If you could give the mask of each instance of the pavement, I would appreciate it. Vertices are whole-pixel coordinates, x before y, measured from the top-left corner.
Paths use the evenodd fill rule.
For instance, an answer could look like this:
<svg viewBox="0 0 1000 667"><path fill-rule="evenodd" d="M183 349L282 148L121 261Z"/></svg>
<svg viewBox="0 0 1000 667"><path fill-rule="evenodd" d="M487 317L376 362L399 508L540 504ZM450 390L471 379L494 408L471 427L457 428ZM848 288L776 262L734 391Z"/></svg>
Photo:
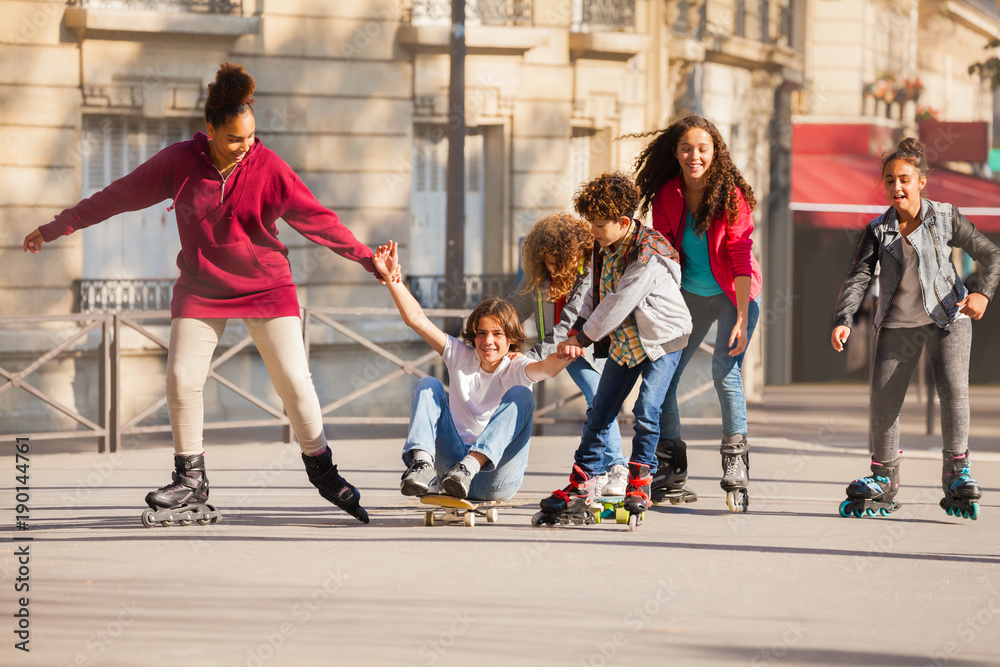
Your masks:
<svg viewBox="0 0 1000 667"><path fill-rule="evenodd" d="M616 523L550 529L529 526L539 499L565 484L578 436L559 434L533 437L528 473L519 495L500 508L498 524L424 526L422 505L398 493L400 438L360 436L334 442L334 455L346 477L360 488L373 522L365 526L325 502L307 482L296 447L268 439L231 444L209 441L207 453L213 501L225 515L218 525L145 529L139 520L144 494L168 481L170 447L152 442L112 454L57 449L44 442L31 442L28 530L15 530L16 461L7 443L0 457L0 531L0 665L204 665L234 667L325 665L715 665L901 665L942 666L1000 665L1000 452L990 434L1000 420L996 389L973 392L974 474L985 490L978 521L951 518L940 509L940 436L924 436L920 405L904 409L901 510L885 519L841 519L837 510L847 482L867 472L865 397L855 388L769 388L762 405L751 406L751 504L749 514L730 514L720 488L717 425L685 427L694 504L653 508L635 533ZM17 649L19 614L27 608L28 653Z"/></svg>

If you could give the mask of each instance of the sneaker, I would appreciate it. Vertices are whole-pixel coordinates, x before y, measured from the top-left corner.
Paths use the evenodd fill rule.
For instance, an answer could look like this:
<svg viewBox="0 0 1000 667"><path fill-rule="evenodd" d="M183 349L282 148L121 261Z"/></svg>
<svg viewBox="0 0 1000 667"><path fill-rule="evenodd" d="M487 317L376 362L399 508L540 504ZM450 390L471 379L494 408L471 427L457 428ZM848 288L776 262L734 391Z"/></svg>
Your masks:
<svg viewBox="0 0 1000 667"><path fill-rule="evenodd" d="M412 496L420 496L428 493L430 483L434 480L435 473L433 465L428 461L420 459L414 459L407 468L401 477L400 490L403 495Z"/></svg>
<svg viewBox="0 0 1000 667"><path fill-rule="evenodd" d="M459 462L450 468L442 480L442 486L446 494L462 499L467 497L469 489L473 476L463 463Z"/></svg>
<svg viewBox="0 0 1000 667"><path fill-rule="evenodd" d="M605 496L625 496L628 477L628 467L619 464L613 466L607 474L607 480L599 494Z"/></svg>
<svg viewBox="0 0 1000 667"><path fill-rule="evenodd" d="M605 495L602 490L608 481L608 473L602 473L595 476L594 481L595 496L599 497L600 496Z"/></svg>

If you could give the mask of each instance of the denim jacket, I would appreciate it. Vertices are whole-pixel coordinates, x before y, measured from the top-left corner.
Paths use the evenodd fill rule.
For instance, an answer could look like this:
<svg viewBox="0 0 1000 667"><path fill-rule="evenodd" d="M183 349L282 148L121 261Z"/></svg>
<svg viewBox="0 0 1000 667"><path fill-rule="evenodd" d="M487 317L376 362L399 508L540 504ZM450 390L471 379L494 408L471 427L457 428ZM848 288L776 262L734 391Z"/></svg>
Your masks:
<svg viewBox="0 0 1000 667"><path fill-rule="evenodd" d="M918 276L926 312L939 327L945 328L957 319L960 313L957 303L966 297L970 291L979 292L991 300L1000 278L1000 249L975 228L954 205L921 199L920 224L907 238L917 254ZM904 263L902 242L896 210L890 207L886 212L868 223L859 245L854 260L841 289L834 315L834 326L853 326L854 318L878 263L882 266L879 277L880 295L873 328L877 331L885 319L902 277ZM979 277L970 277L967 287L960 279L952 261L952 247L960 247L983 265Z"/></svg>

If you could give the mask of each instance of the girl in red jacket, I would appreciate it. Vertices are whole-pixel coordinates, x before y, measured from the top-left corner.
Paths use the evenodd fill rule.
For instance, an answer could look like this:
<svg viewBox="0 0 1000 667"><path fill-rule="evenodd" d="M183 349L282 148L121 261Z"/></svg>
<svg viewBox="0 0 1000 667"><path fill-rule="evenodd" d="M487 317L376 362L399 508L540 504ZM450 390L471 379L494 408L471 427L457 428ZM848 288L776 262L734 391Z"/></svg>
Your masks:
<svg viewBox="0 0 1000 667"><path fill-rule="evenodd" d="M734 164L716 125L699 115L689 115L671 125L648 144L636 160L637 181L641 194L641 216L651 209L653 225L680 253L682 265L682 292L693 319L693 330L667 394L661 414L660 439L656 453L661 465L652 485L655 499L671 498L681 491L687 475L686 445L681 439L677 394L678 379L714 322L718 325L711 372L721 405L723 432L721 448L723 475L721 486L727 493L727 504L732 512L745 512L748 507L749 455L745 397L740 374L745 352L756 325L760 310L761 270L752 252L754 194Z"/></svg>
<svg viewBox="0 0 1000 667"><path fill-rule="evenodd" d="M167 402L175 450L173 482L145 496L150 509L143 513L143 525L218 521L219 512L207 502L209 490L203 455L203 392L214 350L229 318L242 317L262 357L296 435L310 482L318 488L320 495L366 524L368 520L357 489L339 475L326 441L319 402L305 356L299 306L285 247L277 238L276 220L281 218L306 237L361 265L378 278L370 249L360 244L332 211L324 208L285 162L256 139L253 109L255 82L242 66L224 62L209 88L206 103L207 135L199 132L191 140L170 145L133 171L26 236L23 250L37 253L42 245L126 211L141 210L171 197L182 247L176 261L181 273L173 290L167 366Z"/></svg>

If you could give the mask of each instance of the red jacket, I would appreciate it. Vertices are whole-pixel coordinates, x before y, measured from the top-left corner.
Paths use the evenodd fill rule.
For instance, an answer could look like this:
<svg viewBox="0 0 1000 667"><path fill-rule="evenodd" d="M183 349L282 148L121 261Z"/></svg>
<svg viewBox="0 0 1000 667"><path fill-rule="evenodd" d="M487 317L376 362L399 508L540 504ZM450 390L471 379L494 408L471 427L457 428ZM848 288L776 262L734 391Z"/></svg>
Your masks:
<svg viewBox="0 0 1000 667"><path fill-rule="evenodd" d="M225 180L210 160L207 136L199 131L191 140L170 145L130 173L89 198L55 216L55 220L39 228L46 242L98 223L123 212L143 209L172 197L182 247L176 261L181 273L172 292L171 317L223 318L236 317L260 318L301 315L285 246L277 239L276 219L282 218L302 235L354 261L379 278L369 248L361 244L332 211L322 206L287 164L258 140Z"/></svg>
<svg viewBox="0 0 1000 667"><path fill-rule="evenodd" d="M737 189L739 216L731 226L727 226L725 213L712 220L706 233L708 244L711 270L720 287L736 306L734 277L739 276L751 276L750 300L754 299L760 294L762 281L761 269L752 251L752 234L754 225L751 213L742 192ZM653 228L662 234L680 254L683 262L684 251L682 245L686 206L683 194L683 178L678 175L663 185L652 204L652 216Z"/></svg>

